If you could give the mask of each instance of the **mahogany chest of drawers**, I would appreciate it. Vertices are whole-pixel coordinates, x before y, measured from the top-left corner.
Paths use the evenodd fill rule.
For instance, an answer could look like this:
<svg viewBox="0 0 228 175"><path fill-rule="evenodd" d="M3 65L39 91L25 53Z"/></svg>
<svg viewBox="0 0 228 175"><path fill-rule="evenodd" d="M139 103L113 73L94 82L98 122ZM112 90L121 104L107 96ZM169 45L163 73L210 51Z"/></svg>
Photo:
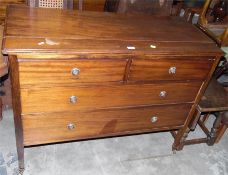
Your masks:
<svg viewBox="0 0 228 175"><path fill-rule="evenodd" d="M177 150L182 148L182 142L189 130L195 108L205 89L222 53L209 38L202 33L195 27L175 17L160 17L121 15L106 13L64 11L45 9L36 9L20 6L8 6L3 46L3 53L9 57L12 83L13 103L14 116L16 129L16 137L20 168L24 168L24 147L34 145L82 139L153 132L153 131L174 130L178 131L172 148Z"/></svg>

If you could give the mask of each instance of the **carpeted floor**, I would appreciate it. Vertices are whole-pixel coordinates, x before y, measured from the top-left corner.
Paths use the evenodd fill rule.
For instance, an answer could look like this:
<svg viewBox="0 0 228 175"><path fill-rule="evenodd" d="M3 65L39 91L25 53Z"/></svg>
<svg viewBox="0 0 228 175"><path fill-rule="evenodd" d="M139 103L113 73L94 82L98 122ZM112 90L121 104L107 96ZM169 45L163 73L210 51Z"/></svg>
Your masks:
<svg viewBox="0 0 228 175"><path fill-rule="evenodd" d="M161 133L156 133L133 136L94 140L79 142L75 142L28 148L25 149L25 159L26 169L23 175L175 175L228 175L228 133L226 133L220 143L212 147L210 147L204 144L185 146L184 149L176 154L173 154L171 150L173 139L169 132L165 132ZM17 161L14 130L13 117L12 110L4 111L4 119L0 123L0 175L17 175ZM198 128L197 131L190 135L190 137L195 137L203 135Z"/></svg>

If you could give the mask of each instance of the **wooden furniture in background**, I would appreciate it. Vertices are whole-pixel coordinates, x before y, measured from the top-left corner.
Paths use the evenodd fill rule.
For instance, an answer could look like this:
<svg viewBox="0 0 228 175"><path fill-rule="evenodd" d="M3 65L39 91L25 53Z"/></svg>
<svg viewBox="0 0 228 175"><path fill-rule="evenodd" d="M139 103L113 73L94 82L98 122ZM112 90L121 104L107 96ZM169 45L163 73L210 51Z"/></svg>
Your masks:
<svg viewBox="0 0 228 175"><path fill-rule="evenodd" d="M105 7L106 0L74 0L74 9L77 9L83 11L81 10L86 11L104 11L104 7ZM117 0L113 0L115 1Z"/></svg>
<svg viewBox="0 0 228 175"><path fill-rule="evenodd" d="M228 97L227 92L223 86L218 83L216 79L224 72L227 71L228 67L227 60L224 58L223 64L219 67L217 69L215 73L214 78L210 83L208 87L197 108L196 116L193 122L191 129L194 130L197 123L207 136L206 138L199 138L195 139L187 140L183 143L186 145L201 143L207 143L208 145L212 145L216 143L220 140L228 126ZM223 15L224 19L219 22L214 22L215 20L211 15L215 9L218 4L223 1L217 0L206 0L204 5L202 9L195 10L190 8L191 18L195 12L196 13L200 14L198 24L199 27L208 35L220 46L227 46L228 38L228 29L227 16ZM211 113L215 114L216 118L210 132L205 125L208 118ZM173 136L175 137L175 132L173 132Z"/></svg>
<svg viewBox="0 0 228 175"><path fill-rule="evenodd" d="M166 16L171 16L169 15L177 16L179 15L182 8L183 4L182 0L178 1L168 0L152 0L154 1L148 0L115 0L117 1L110 0L106 0L105 7L105 11L123 13L127 13L155 15Z"/></svg>
<svg viewBox="0 0 228 175"><path fill-rule="evenodd" d="M182 149L186 134L188 133L195 109L201 97L222 54L221 50L215 46L214 42L192 25L173 17L164 17L124 15L111 13L62 11L52 9L32 8L17 6L10 6L7 11L6 28L3 45L3 53L9 56L13 94L13 105L17 147L20 168L24 169L24 147L32 145L75 140L140 133L147 133L155 131L178 130L173 146L174 151Z"/></svg>
<svg viewBox="0 0 228 175"><path fill-rule="evenodd" d="M197 124L198 124L203 131L206 135L206 138L200 138L188 140L184 141L184 144L187 145L202 143L206 143L211 146L212 145L219 142L219 141L223 135L227 128L228 124L228 93L223 86L219 84L215 78L213 78L210 82L208 87L200 102L199 102L193 123L191 129L194 130ZM205 124L210 114L215 114L216 118L212 127L209 131L205 125Z"/></svg>
<svg viewBox="0 0 228 175"><path fill-rule="evenodd" d="M213 1L214 0L206 0L202 11L199 17L198 26L208 35L220 46L228 46L228 17L227 14L221 22L212 22L208 21L207 14L208 16L208 10L210 6Z"/></svg>
<svg viewBox="0 0 228 175"><path fill-rule="evenodd" d="M104 11L111 12L117 12L117 11L119 4L119 0L114 1L112 0L106 0L105 3Z"/></svg>
<svg viewBox="0 0 228 175"><path fill-rule="evenodd" d="M228 62L227 58L223 57L220 62L219 66L216 68L215 75L214 75L216 78L217 79L221 77L222 76L226 76L227 78L228 74ZM221 82L219 83L224 87L228 87L228 82L226 81ZM224 80L224 77L223 78Z"/></svg>
<svg viewBox="0 0 228 175"><path fill-rule="evenodd" d="M156 0L152 1L148 0L120 0L119 3L119 5L117 11L119 13L140 13L154 15L158 15L167 16L171 15L172 6L173 2L172 0Z"/></svg>

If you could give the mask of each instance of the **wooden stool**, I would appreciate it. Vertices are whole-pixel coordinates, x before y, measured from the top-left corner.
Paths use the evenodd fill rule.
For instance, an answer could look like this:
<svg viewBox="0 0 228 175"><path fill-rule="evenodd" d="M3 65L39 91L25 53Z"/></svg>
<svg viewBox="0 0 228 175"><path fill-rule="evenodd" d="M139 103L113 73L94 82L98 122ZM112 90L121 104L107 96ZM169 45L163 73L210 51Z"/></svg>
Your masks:
<svg viewBox="0 0 228 175"><path fill-rule="evenodd" d="M197 123L206 135L207 136L206 138L202 138L187 140L184 141L184 145L196 144L201 143L206 143L211 146L212 145L219 142L219 141L223 135L227 128L228 124L228 93L223 86L222 86L218 83L216 79L212 79L208 87L197 108L196 114L196 117L194 121L192 121L192 125L191 130L194 130L197 124ZM216 117L216 118L210 131L209 131L205 125L206 122L210 114L212 114L213 113Z"/></svg>

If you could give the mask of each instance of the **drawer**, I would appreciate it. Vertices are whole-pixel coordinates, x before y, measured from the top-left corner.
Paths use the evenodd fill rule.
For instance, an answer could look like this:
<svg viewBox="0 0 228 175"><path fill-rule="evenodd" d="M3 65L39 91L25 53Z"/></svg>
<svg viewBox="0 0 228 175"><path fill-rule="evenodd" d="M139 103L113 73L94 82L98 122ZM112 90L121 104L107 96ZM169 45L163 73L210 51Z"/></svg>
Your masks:
<svg viewBox="0 0 228 175"><path fill-rule="evenodd" d="M52 60L46 61L36 61L38 60L23 61L19 62L19 72L20 84L23 88L23 85L35 85L56 84L79 83L89 83L112 82L119 82L123 81L125 70L127 60L95 60L81 59L79 60L61 60L56 61Z"/></svg>
<svg viewBox="0 0 228 175"><path fill-rule="evenodd" d="M205 78L208 74L214 61L212 60L214 59L183 59L185 58L177 60L173 59L164 59L142 60L133 60L132 63L128 79L130 81L158 81L163 80L161 81L168 80L204 80Z"/></svg>
<svg viewBox="0 0 228 175"><path fill-rule="evenodd" d="M23 114L45 112L69 111L94 109L105 108L142 105L163 104L183 103L188 102L193 102L200 87L202 83L198 82L191 82L189 83L180 83L158 84L130 85L101 86L81 87L63 87L41 88L25 89L21 89L21 100L22 112Z"/></svg>
<svg viewBox="0 0 228 175"><path fill-rule="evenodd" d="M90 112L77 112L55 113L44 114L34 115L26 115L22 116L23 128L25 145L30 145L47 143L71 140L113 135L144 132L151 131L161 130L176 129L183 125L190 110L192 104L183 104L181 105L160 106L152 107L147 107L126 109L110 110L102 110Z"/></svg>

